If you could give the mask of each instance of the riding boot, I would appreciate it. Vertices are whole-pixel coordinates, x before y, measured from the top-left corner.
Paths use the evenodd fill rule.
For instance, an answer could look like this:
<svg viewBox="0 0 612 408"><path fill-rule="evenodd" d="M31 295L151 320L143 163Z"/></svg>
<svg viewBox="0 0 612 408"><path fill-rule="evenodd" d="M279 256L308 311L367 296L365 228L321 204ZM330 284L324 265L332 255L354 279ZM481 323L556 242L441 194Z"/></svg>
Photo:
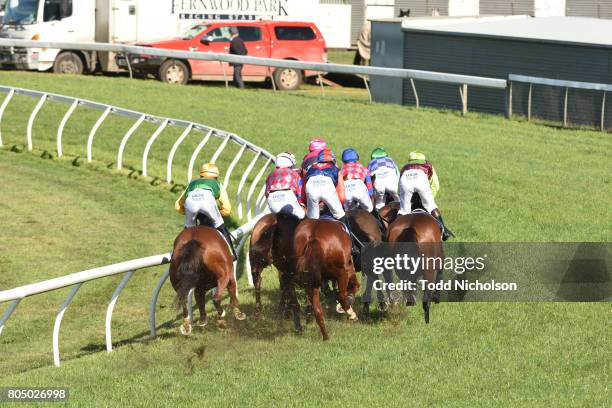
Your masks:
<svg viewBox="0 0 612 408"><path fill-rule="evenodd" d="M343 223L346 227L349 234L350 240L351 238L352 251L353 255L360 255L363 245L359 240L352 232L348 218L345 214L343 217L338 220Z"/></svg>
<svg viewBox="0 0 612 408"><path fill-rule="evenodd" d="M227 242L230 248L232 253L233 259L235 262L237 259L237 255L233 244L231 235L225 224L223 224L216 228L223 236Z"/></svg>
<svg viewBox="0 0 612 408"><path fill-rule="evenodd" d="M445 225L442 217L438 209L436 209L431 212L432 216L439 222L442 233L442 239L443 241L447 241L450 237L454 237L455 236Z"/></svg>

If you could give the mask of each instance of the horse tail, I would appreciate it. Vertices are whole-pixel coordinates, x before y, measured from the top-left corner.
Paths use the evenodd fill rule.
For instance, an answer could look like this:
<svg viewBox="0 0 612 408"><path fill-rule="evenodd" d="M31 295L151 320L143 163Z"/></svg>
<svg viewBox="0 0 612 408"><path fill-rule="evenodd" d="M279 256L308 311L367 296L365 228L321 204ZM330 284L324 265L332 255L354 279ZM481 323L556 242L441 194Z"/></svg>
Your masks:
<svg viewBox="0 0 612 408"><path fill-rule="evenodd" d="M191 240L182 247L179 262L178 274L180 278L179 285L177 292L179 302L184 302L188 299L189 291L196 286L201 275L203 267L200 243L196 240Z"/></svg>
<svg viewBox="0 0 612 408"><path fill-rule="evenodd" d="M322 253L322 248L318 240L310 240L306 242L302 255L298 257L296 265L296 272L304 277L304 282L314 288L320 288L322 285L322 278L320 261Z"/></svg>

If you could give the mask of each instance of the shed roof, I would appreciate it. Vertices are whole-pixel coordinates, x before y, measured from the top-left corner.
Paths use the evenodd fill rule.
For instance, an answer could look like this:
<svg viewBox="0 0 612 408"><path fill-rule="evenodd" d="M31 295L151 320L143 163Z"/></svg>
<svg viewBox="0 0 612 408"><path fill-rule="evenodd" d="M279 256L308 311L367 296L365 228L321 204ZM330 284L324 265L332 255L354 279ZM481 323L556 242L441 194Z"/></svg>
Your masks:
<svg viewBox="0 0 612 408"><path fill-rule="evenodd" d="M478 19L456 20L447 24L442 21L428 23L424 20L411 22L408 18L401 23L404 31L421 31L456 34L461 35L490 37L547 42L578 43L577 44L612 47L612 20L577 17L544 17L514 16L514 18L492 19Z"/></svg>

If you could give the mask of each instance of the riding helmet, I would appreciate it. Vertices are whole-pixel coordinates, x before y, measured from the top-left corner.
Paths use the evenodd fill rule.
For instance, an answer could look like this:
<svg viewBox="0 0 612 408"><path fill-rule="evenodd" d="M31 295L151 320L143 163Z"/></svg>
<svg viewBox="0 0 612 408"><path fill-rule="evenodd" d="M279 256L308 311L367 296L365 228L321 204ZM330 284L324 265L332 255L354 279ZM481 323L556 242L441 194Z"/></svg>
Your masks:
<svg viewBox="0 0 612 408"><path fill-rule="evenodd" d="M414 151L409 154L409 157L408 164L425 164L427 161L426 157L423 153L416 151Z"/></svg>
<svg viewBox="0 0 612 408"><path fill-rule="evenodd" d="M320 151L326 148L327 148L327 144L323 139L319 138L315 138L310 142L309 149L310 152Z"/></svg>
<svg viewBox="0 0 612 408"><path fill-rule="evenodd" d="M357 162L359 159L359 155L354 149L350 148L343 150L342 156L342 160L344 163L351 162Z"/></svg>
<svg viewBox="0 0 612 408"><path fill-rule="evenodd" d="M331 163L335 164L336 162L336 158L333 152L329 148L325 148L318 154L317 158L317 162L320 163Z"/></svg>
<svg viewBox="0 0 612 408"><path fill-rule="evenodd" d="M388 155L384 148L380 147L378 147L374 149L371 154L371 158L372 160L382 158L389 156Z"/></svg>
<svg viewBox="0 0 612 408"><path fill-rule="evenodd" d="M212 163L203 164L200 170L200 175L202 178L211 179L215 179L219 177L220 173L218 168L216 164Z"/></svg>
<svg viewBox="0 0 612 408"><path fill-rule="evenodd" d="M283 152L276 157L275 162L276 167L283 168L292 168L294 167L296 163L296 159L294 155L292 153L288 152Z"/></svg>

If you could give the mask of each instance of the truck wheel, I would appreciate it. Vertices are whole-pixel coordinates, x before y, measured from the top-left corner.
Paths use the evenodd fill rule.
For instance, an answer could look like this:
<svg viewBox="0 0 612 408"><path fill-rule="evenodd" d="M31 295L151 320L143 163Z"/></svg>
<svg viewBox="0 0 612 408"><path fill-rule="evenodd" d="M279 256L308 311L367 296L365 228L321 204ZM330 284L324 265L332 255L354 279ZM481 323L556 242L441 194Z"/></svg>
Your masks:
<svg viewBox="0 0 612 408"><path fill-rule="evenodd" d="M276 85L278 89L283 90L294 90L298 89L301 85L303 80L302 71L289 68L282 68L274 71L274 80Z"/></svg>
<svg viewBox="0 0 612 408"><path fill-rule="evenodd" d="M73 74L80 75L84 73L84 67L83 62L80 57L76 54L72 52L64 52L59 54L55 60L53 67L53 72L61 74Z"/></svg>
<svg viewBox="0 0 612 408"><path fill-rule="evenodd" d="M171 84L177 84L184 85L188 83L189 77L189 71L185 63L181 61L177 60L166 60L161 66L159 70L159 77L161 81Z"/></svg>

